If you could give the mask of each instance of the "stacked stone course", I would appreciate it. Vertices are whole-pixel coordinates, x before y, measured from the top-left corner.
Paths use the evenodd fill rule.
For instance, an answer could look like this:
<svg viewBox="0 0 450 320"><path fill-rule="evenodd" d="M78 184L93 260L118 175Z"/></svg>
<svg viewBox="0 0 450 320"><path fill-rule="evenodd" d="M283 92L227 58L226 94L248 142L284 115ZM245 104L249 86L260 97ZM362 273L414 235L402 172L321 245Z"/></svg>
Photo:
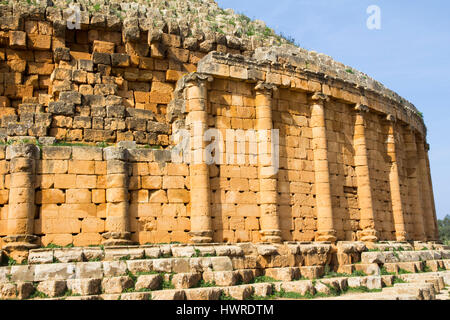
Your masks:
<svg viewBox="0 0 450 320"><path fill-rule="evenodd" d="M233 12L220 10L213 1L179 1L140 3L102 2L98 11L87 10L89 2L81 1L81 29L69 29L70 18L58 0L52 7L46 4L27 5L19 0L0 7L0 135L4 145L0 147L0 243L8 254L20 260L25 258L27 250L39 245L121 245L169 242L222 242L347 241L410 240L437 241L438 237L424 122L414 106L376 81L325 56L289 45L259 22L242 19L236 25L223 23L227 19L239 19ZM177 129L188 129L197 143L209 128L217 128L224 138L223 154L216 154L221 163L176 163L171 157ZM238 134L233 141L226 130L279 130L279 171L259 159L256 164L248 143ZM243 161L227 162L225 150L235 147L234 140L244 142ZM202 154L207 142L190 145L192 154ZM266 146L259 137L256 145L261 151ZM194 122L201 122L200 132L194 131ZM214 14L217 18L217 26L208 20Z"/></svg>

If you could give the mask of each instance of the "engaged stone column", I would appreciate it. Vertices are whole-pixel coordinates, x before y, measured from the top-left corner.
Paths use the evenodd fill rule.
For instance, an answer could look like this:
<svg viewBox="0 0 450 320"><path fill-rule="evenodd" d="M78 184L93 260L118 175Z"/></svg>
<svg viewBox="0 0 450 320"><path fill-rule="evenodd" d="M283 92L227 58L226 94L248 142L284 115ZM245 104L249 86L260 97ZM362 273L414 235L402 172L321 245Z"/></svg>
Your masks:
<svg viewBox="0 0 450 320"><path fill-rule="evenodd" d="M358 232L358 237L361 241L368 242L375 242L378 240L375 228L375 223L373 205L373 200L370 177L368 155L366 142L365 125L365 113L369 112L369 107L359 104L355 108L356 112L355 131L354 138L355 158L355 172L357 177L358 193L358 201L360 209L360 226L362 230Z"/></svg>
<svg viewBox="0 0 450 320"><path fill-rule="evenodd" d="M190 131L191 137L191 153L192 157L190 167L190 177L191 223L191 228L190 234L192 243L210 243L213 239L213 231L211 215L210 198L210 188L209 169L204 155L206 143L204 141L204 135L208 125L207 98L207 81L197 75L187 80L186 87L186 92L187 106L189 113L188 120L191 127Z"/></svg>
<svg viewBox="0 0 450 320"><path fill-rule="evenodd" d="M279 243L282 241L281 234L279 216L277 206L278 202L277 175L278 168L275 168L273 163L269 160L272 154L277 151L271 150L273 125L272 112L272 98L273 90L277 90L276 86L263 83L259 83L255 88L256 94L255 100L256 110L256 125L258 144L258 176L260 183L259 201L261 217L260 215L261 237L263 242Z"/></svg>
<svg viewBox="0 0 450 320"><path fill-rule="evenodd" d="M27 145L22 144L8 146L7 151L7 156L10 160L10 183L7 228L7 236L3 239L6 244L3 248L9 255L13 259L19 263L27 259L29 250L38 247L38 237L34 236L34 220L36 212L35 199L35 175L36 161L39 157L39 149L34 145L29 144Z"/></svg>
<svg viewBox="0 0 450 320"><path fill-rule="evenodd" d="M330 99L325 94L318 92L311 97L312 104L311 107L311 123L313 140L312 143L314 158L315 182L316 197L317 217L317 226L316 241L329 241L333 242L337 241L336 232L334 225L330 179L328 155L328 148L325 117L324 103Z"/></svg>
<svg viewBox="0 0 450 320"><path fill-rule="evenodd" d="M132 244L130 229L130 222L128 212L129 203L128 202L128 153L126 149L121 147L109 147L104 149L104 157L107 162L107 182L106 199L107 203L106 212L106 221L105 228L107 232L102 234L104 239L103 244L108 246L119 245L127 245Z"/></svg>
<svg viewBox="0 0 450 320"><path fill-rule="evenodd" d="M391 160L391 168L389 176L391 197L396 236L396 240L400 242L405 242L407 239L407 235L405 221L403 203L401 193L399 174L397 159L397 143L395 137L396 127L395 129L396 118L392 115L388 115L386 120L388 121L387 153Z"/></svg>
<svg viewBox="0 0 450 320"><path fill-rule="evenodd" d="M421 194L419 183L419 177L420 173L418 167L419 167L418 160L418 154L417 147L414 130L410 127L408 131L405 135L406 150L408 157L408 182L409 195L411 203L411 208L413 213L414 229L415 234L414 236L414 240L421 241L426 241L425 229L424 228L423 205L422 192Z"/></svg>
<svg viewBox="0 0 450 320"><path fill-rule="evenodd" d="M434 223L434 228L435 232L434 235L434 239L435 241L439 241L439 231L437 223L437 219L435 205L434 194L430 167L429 158L428 154L430 147L428 143L426 143L425 146L425 154L426 168L426 172L428 176L429 189L431 201L433 215Z"/></svg>
<svg viewBox="0 0 450 320"><path fill-rule="evenodd" d="M425 146L425 142L421 139L417 141L417 145L418 155L420 178L420 182L422 194L423 206L424 213L423 217L425 225L424 224L427 240L436 240L435 237L436 232L435 227L435 221L432 201L431 198L432 196L430 186L430 180L428 174L428 168L426 159Z"/></svg>

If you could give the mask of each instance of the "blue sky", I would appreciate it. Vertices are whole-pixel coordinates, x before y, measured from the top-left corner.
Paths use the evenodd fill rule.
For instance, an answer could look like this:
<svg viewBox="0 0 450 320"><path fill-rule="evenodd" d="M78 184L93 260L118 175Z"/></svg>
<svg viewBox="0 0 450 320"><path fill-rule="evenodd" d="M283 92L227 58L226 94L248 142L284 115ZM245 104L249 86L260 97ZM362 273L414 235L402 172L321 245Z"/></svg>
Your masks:
<svg viewBox="0 0 450 320"><path fill-rule="evenodd" d="M371 76L413 103L424 115L428 131L428 141L431 145L430 158L437 213L439 219L450 213L450 194L448 190L450 183L450 171L448 167L450 156L450 21L450 2L442 0L426 1L391 0L255 0L217 0L221 8L231 8L252 18L265 21L267 25L277 31L295 38L302 47L324 53ZM370 30L365 26L369 16L366 12L369 5L378 5L381 9L381 30Z"/></svg>

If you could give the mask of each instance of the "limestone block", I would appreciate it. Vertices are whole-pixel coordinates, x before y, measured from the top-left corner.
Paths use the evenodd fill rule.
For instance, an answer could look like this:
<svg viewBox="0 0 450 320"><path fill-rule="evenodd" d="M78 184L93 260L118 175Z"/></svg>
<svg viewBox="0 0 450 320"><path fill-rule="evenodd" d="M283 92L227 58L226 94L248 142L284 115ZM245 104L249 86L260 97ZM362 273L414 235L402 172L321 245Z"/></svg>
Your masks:
<svg viewBox="0 0 450 320"><path fill-rule="evenodd" d="M103 148L81 147L76 146L78 147L72 147L72 159L74 160L89 161L102 161L103 159Z"/></svg>
<svg viewBox="0 0 450 320"><path fill-rule="evenodd" d="M233 267L231 259L228 257L211 257L210 260L214 271L232 271L233 269ZM217 248L216 246L216 250L217 252Z"/></svg>
<svg viewBox="0 0 450 320"><path fill-rule="evenodd" d="M104 41L94 40L93 45L93 52L108 53L114 53L114 50L115 44L111 42Z"/></svg>
<svg viewBox="0 0 450 320"><path fill-rule="evenodd" d="M152 292L152 300L184 300L186 299L185 290L159 290L161 291L156 291Z"/></svg>
<svg viewBox="0 0 450 320"><path fill-rule="evenodd" d="M11 274L10 271L11 271L11 267L4 267L0 268L0 283L7 282L9 281L8 277L9 278ZM25 274L29 274L29 272L25 271ZM33 272L31 273L34 273L34 269ZM2 256L1 253L0 256Z"/></svg>
<svg viewBox="0 0 450 320"><path fill-rule="evenodd" d="M27 36L28 43L28 47L31 49L38 50L49 50L51 47L52 37L49 35L29 34Z"/></svg>
<svg viewBox="0 0 450 320"><path fill-rule="evenodd" d="M102 261L104 275L105 277L109 277L120 276L126 274L127 269L127 265L125 261L104 261L103 263Z"/></svg>
<svg viewBox="0 0 450 320"><path fill-rule="evenodd" d="M244 253L241 247L237 246L230 245L226 246L224 245L220 245L218 246L214 246L217 256L242 256L245 254Z"/></svg>
<svg viewBox="0 0 450 320"><path fill-rule="evenodd" d="M383 264L386 262L384 253L380 252L363 252L361 255L361 262L365 264L373 264L371 263Z"/></svg>
<svg viewBox="0 0 450 320"><path fill-rule="evenodd" d="M177 289L186 289L191 288L196 286L201 279L202 277L203 276L199 273L177 273L179 274L175 274L172 278L172 283L175 287Z"/></svg>
<svg viewBox="0 0 450 320"><path fill-rule="evenodd" d="M219 288L197 288L195 289L188 289L184 290L186 296L186 300L203 300L201 301L210 300L219 300L220 296L221 296L222 290Z"/></svg>
<svg viewBox="0 0 450 320"><path fill-rule="evenodd" d="M355 264L354 266L355 270L364 272L365 274L370 275L380 275L380 268L377 263L374 263L370 264Z"/></svg>
<svg viewBox="0 0 450 320"><path fill-rule="evenodd" d="M149 272L153 270L153 261L151 260L127 260L126 262L128 270L134 274L141 272L142 273Z"/></svg>
<svg viewBox="0 0 450 320"><path fill-rule="evenodd" d="M175 257L192 257L196 255L196 252L192 246L172 246L172 255Z"/></svg>
<svg viewBox="0 0 450 320"><path fill-rule="evenodd" d="M59 102L50 102L48 107L48 111L51 113L59 115L64 115L69 116L74 114L74 107L73 103L68 103L61 101L57 101Z"/></svg>
<svg viewBox="0 0 450 320"><path fill-rule="evenodd" d="M72 248L68 249L55 249L54 252L54 256L57 260L58 261L63 263L74 262L79 262L83 261L82 249L80 248Z"/></svg>
<svg viewBox="0 0 450 320"><path fill-rule="evenodd" d="M299 278L300 274L298 268L291 268L287 267L289 268L269 268L265 269L265 275L274 279L282 281L291 281L294 279Z"/></svg>
<svg viewBox="0 0 450 320"><path fill-rule="evenodd" d="M45 294L50 297L55 297L62 296L65 292L67 289L67 285L65 280L47 280L40 282L37 287L37 290Z"/></svg>
<svg viewBox="0 0 450 320"><path fill-rule="evenodd" d="M174 258L172 264L172 272L179 273L189 273L190 271L190 269L189 258Z"/></svg>
<svg viewBox="0 0 450 320"><path fill-rule="evenodd" d="M125 293L121 295L121 299L119 300L135 300L133 301L149 300L151 297L151 293L147 292L132 292L130 293Z"/></svg>
<svg viewBox="0 0 450 320"><path fill-rule="evenodd" d="M132 249L124 248L115 248L113 249L105 248L105 255L104 259L108 261L119 260L122 258L126 258L128 260L136 260L144 258L144 249L136 248Z"/></svg>
<svg viewBox="0 0 450 320"><path fill-rule="evenodd" d="M160 288L162 281L162 277L159 275L142 275L137 278L137 283L136 281L135 289L136 291L143 290L157 290Z"/></svg>
<svg viewBox="0 0 450 320"><path fill-rule="evenodd" d="M24 49L26 48L26 32L20 31L9 31L9 45L11 48Z"/></svg>
<svg viewBox="0 0 450 320"><path fill-rule="evenodd" d="M71 293L82 295L91 295L100 294L101 292L101 284L102 280L100 279L71 279L67 280L67 288L73 292Z"/></svg>
<svg viewBox="0 0 450 320"><path fill-rule="evenodd" d="M36 265L34 275L34 281L57 280L64 280L73 278L75 275L75 263L56 263L54 264L48 264Z"/></svg>
<svg viewBox="0 0 450 320"><path fill-rule="evenodd" d="M151 247L149 248L144 248L145 256L145 257L150 258L159 258L161 255L161 251L159 247Z"/></svg>
<svg viewBox="0 0 450 320"><path fill-rule="evenodd" d="M300 267L300 272L301 276L310 279L316 279L321 277L324 273L324 267L320 266L307 266L303 267Z"/></svg>
<svg viewBox="0 0 450 320"><path fill-rule="evenodd" d="M169 259L155 259L153 262L153 270L157 272L165 272L169 273L172 272L173 259L167 258Z"/></svg>
<svg viewBox="0 0 450 320"><path fill-rule="evenodd" d="M279 285L279 289L283 289L287 292L293 292L298 293L302 295L304 295L308 293L313 294L315 293L315 290L312 281L301 280L303 281L285 282L281 282Z"/></svg>
<svg viewBox="0 0 450 320"><path fill-rule="evenodd" d="M256 245L258 254L263 256L274 255L278 254L278 251L276 246L272 245Z"/></svg>
<svg viewBox="0 0 450 320"><path fill-rule="evenodd" d="M1 284L0 285L0 299L5 299L3 300L12 299L16 299L17 295L17 288L16 284L10 283L3 283Z"/></svg>
<svg viewBox="0 0 450 320"><path fill-rule="evenodd" d="M193 258L189 259L189 268L191 272L194 272L201 273L205 271L211 271L212 269L212 265L211 258L207 257L203 258Z"/></svg>
<svg viewBox="0 0 450 320"><path fill-rule="evenodd" d="M101 285L105 293L110 294L121 293L127 289L132 288L134 285L133 281L130 277L126 276L120 276L122 277L103 278Z"/></svg>
<svg viewBox="0 0 450 320"><path fill-rule="evenodd" d="M371 290L374 289L381 289L382 287L382 281L381 277L377 276L371 276L366 278L366 284L367 288Z"/></svg>
<svg viewBox="0 0 450 320"><path fill-rule="evenodd" d="M239 273L235 271L207 271L202 274L204 282L207 282L214 283L218 286L230 286L235 285L238 283L239 279Z"/></svg>
<svg viewBox="0 0 450 320"><path fill-rule="evenodd" d="M194 249L197 252L199 252L200 256L204 256L208 255L211 256L215 256L216 254L215 250L213 246L195 246Z"/></svg>
<svg viewBox="0 0 450 320"><path fill-rule="evenodd" d="M43 249L45 250L40 249L36 249L34 250L30 250L28 258L28 263L31 264L38 264L53 263L54 257L53 250L49 250Z"/></svg>
<svg viewBox="0 0 450 320"><path fill-rule="evenodd" d="M257 284L252 284L254 291L254 295L263 297L268 296L272 294L272 284L266 283L259 283Z"/></svg>
<svg viewBox="0 0 450 320"><path fill-rule="evenodd" d="M83 253L83 258L85 261L96 260L102 260L104 257L104 251L100 248L91 248L87 247L89 248L84 248L82 249Z"/></svg>
<svg viewBox="0 0 450 320"><path fill-rule="evenodd" d="M10 273L11 277L11 281L18 282L25 282L34 281L34 274L35 266L31 265L17 266L18 265L14 266L11 266L9 275ZM5 277L6 279L6 275L5 273Z"/></svg>
<svg viewBox="0 0 450 320"><path fill-rule="evenodd" d="M331 291L331 289L326 285L320 281L319 281L315 284L314 289L315 291L319 293L325 294L326 295L330 295Z"/></svg>
<svg viewBox="0 0 450 320"><path fill-rule="evenodd" d="M251 270L243 269L241 270L237 270L238 273L240 278L240 281L245 284L250 283L254 278L254 272Z"/></svg>
<svg viewBox="0 0 450 320"><path fill-rule="evenodd" d="M22 300L30 298L33 293L34 293L35 289L32 282L18 282L17 285L17 298Z"/></svg>
<svg viewBox="0 0 450 320"><path fill-rule="evenodd" d="M320 244L314 243L316 244L300 245L300 252L304 259L305 266L323 266L330 263L331 255L331 244Z"/></svg>
<svg viewBox="0 0 450 320"><path fill-rule="evenodd" d="M383 287L389 287L393 285L394 284L394 280L395 276L391 275L382 275L381 278Z"/></svg>
<svg viewBox="0 0 450 320"><path fill-rule="evenodd" d="M223 292L227 295L237 300L245 300L251 298L254 292L254 287L251 285L239 285L241 286L236 286L225 288L224 288Z"/></svg>
<svg viewBox="0 0 450 320"><path fill-rule="evenodd" d="M86 278L94 278L99 279L103 277L103 275L102 262L85 262L83 263L77 263L76 266L75 274L77 279Z"/></svg>
<svg viewBox="0 0 450 320"><path fill-rule="evenodd" d="M351 288L356 288L361 287L366 285L366 279L368 278L362 277L349 277L347 280L347 285Z"/></svg>
<svg viewBox="0 0 450 320"><path fill-rule="evenodd" d="M42 159L51 160L66 160L70 159L72 152L72 148L70 147L50 146L46 146L42 148Z"/></svg>

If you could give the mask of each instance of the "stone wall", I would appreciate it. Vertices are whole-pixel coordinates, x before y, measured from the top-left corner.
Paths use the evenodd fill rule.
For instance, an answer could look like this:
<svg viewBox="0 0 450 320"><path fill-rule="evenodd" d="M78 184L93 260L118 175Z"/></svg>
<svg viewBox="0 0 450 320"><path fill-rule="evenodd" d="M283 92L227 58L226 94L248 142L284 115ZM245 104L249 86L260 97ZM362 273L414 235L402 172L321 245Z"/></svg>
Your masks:
<svg viewBox="0 0 450 320"><path fill-rule="evenodd" d="M0 134L4 144L1 148L1 201L0 234L5 250L52 244L73 245L179 242L233 242L425 240L438 240L426 140L426 129L421 115L413 105L364 74L336 62L324 55L281 44L286 43L271 32L264 41L255 36L236 37L231 29L224 34L208 27L203 32L195 22L189 27L183 19L170 19L155 12L155 6L145 7L147 11L123 10L124 20L115 11L116 2L98 12L81 11L81 30L68 29L66 12L59 6L28 6L16 1L9 5L0 5L3 18L0 25ZM227 147L233 149L226 130L279 130L279 170L272 172L271 167L259 161L252 162L253 153L245 142L244 162L229 162L226 158ZM176 144L175 133L178 129L189 129L195 142L211 128L217 128L224 138L223 152L216 156L223 161L211 164L173 161L171 152ZM202 152L207 144L189 146L193 154ZM184 8L188 20L197 16L178 3L177 9ZM206 17L217 8L209 2ZM200 133L195 133L194 122L201 122ZM218 11L219 17L236 15ZM244 29L256 23L247 21Z"/></svg>

